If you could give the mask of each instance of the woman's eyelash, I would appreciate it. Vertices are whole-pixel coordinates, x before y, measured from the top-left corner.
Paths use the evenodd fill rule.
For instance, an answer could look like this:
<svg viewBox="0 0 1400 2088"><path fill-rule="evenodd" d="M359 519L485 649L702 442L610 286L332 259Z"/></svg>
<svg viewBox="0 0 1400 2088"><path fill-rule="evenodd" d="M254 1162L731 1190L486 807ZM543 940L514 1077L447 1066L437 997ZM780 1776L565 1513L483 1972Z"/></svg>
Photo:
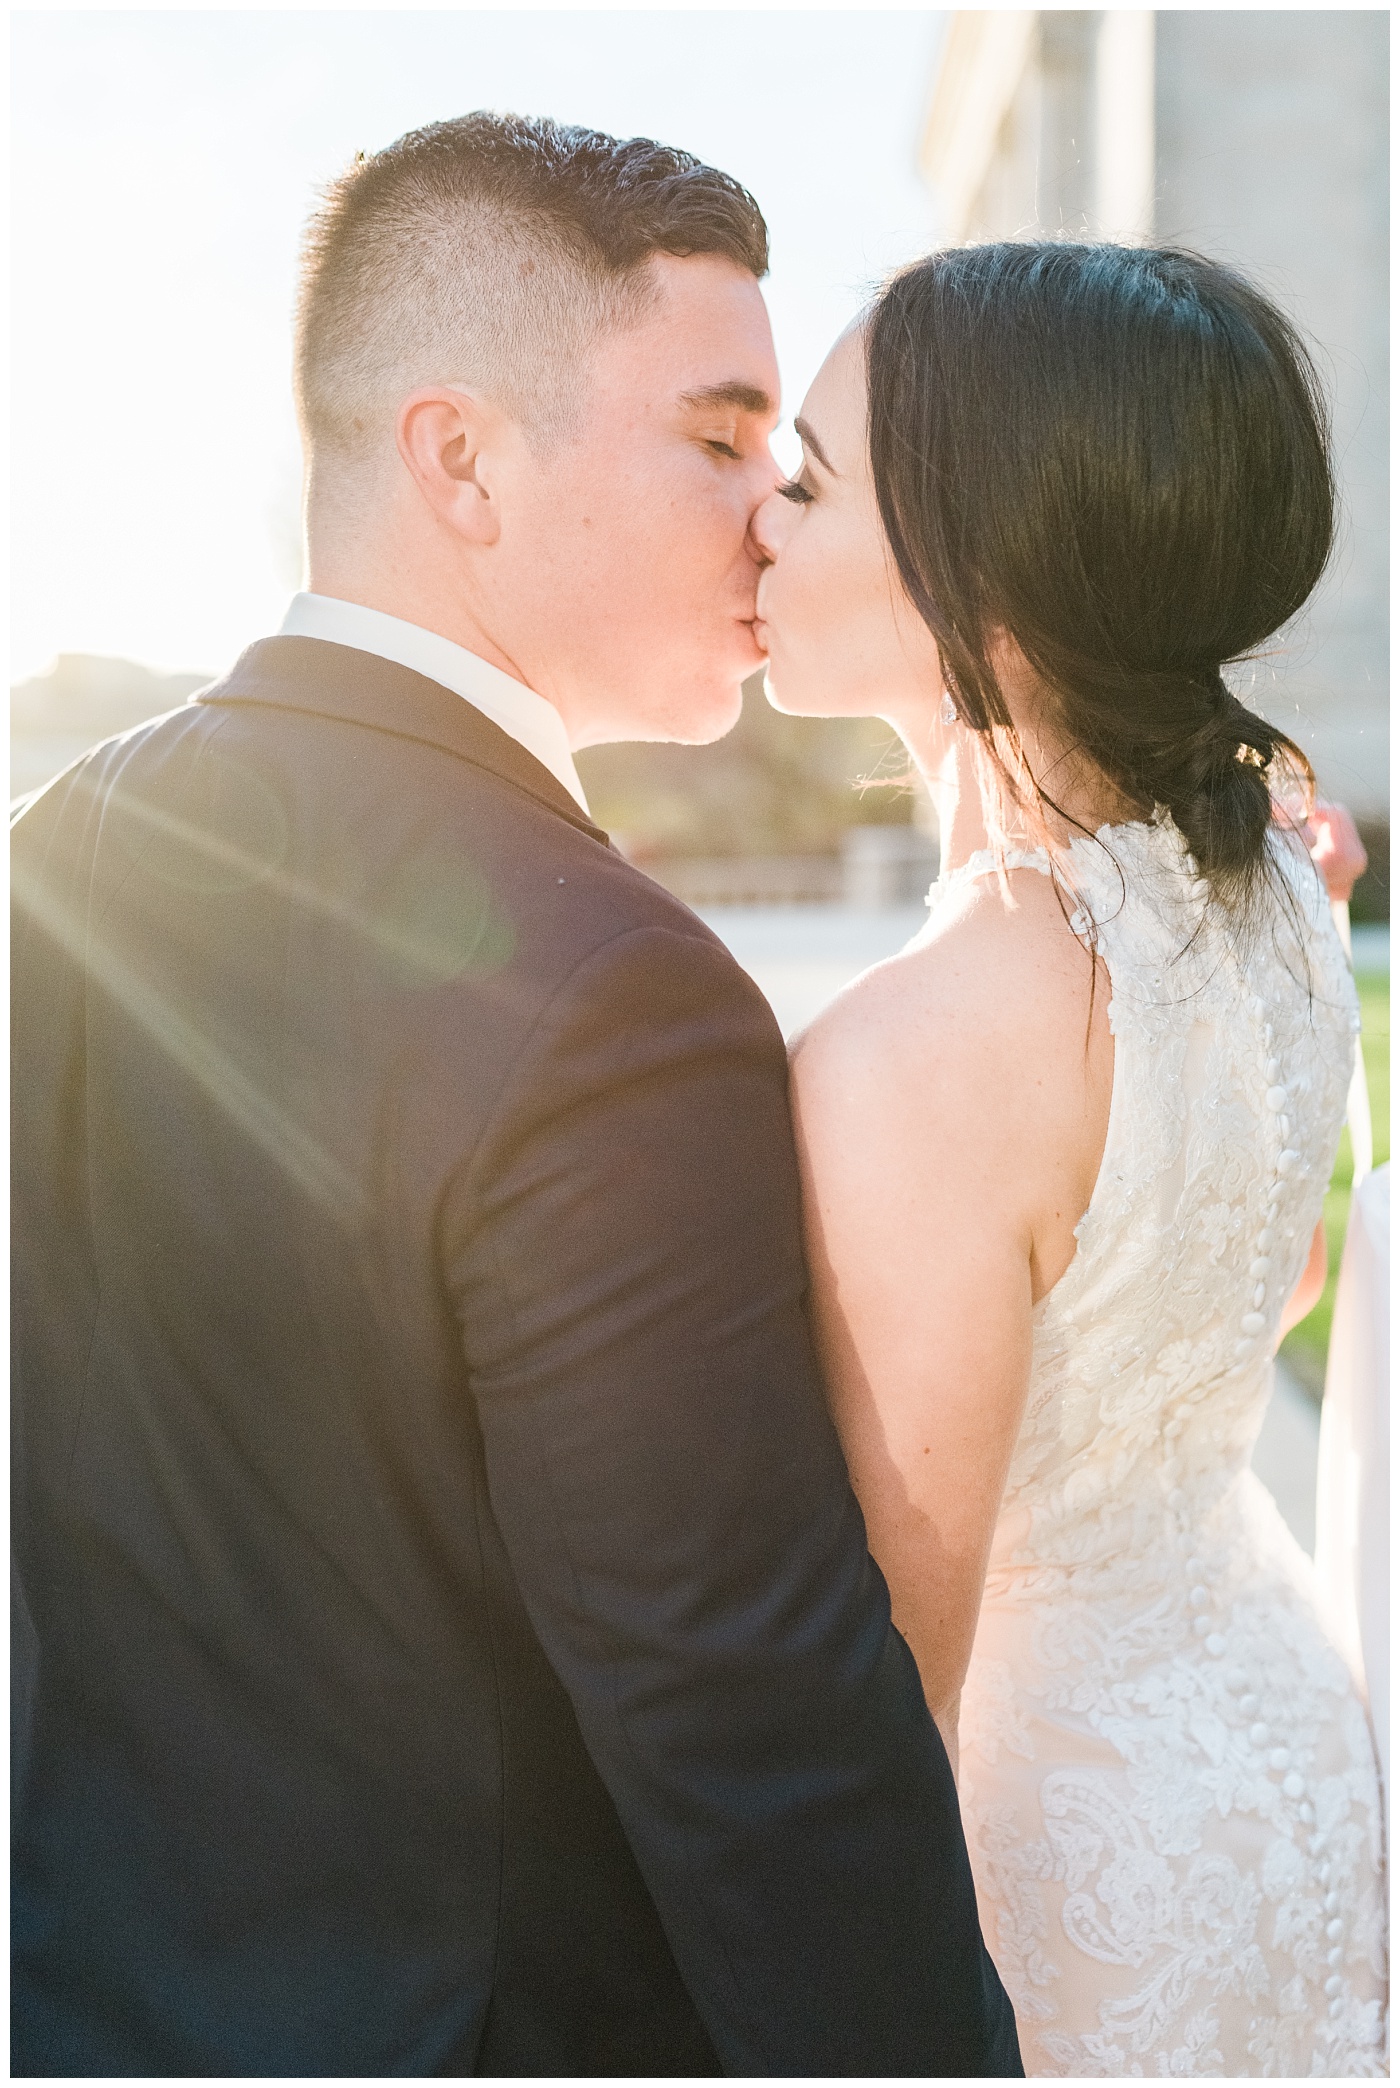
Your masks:
<svg viewBox="0 0 1400 2088"><path fill-rule="evenodd" d="M729 459L738 460L739 452L731 445L721 440L710 440L707 445L713 451Z"/></svg>
<svg viewBox="0 0 1400 2088"><path fill-rule="evenodd" d="M800 505L810 504L814 497L813 493L797 479L781 482L776 490L784 498Z"/></svg>

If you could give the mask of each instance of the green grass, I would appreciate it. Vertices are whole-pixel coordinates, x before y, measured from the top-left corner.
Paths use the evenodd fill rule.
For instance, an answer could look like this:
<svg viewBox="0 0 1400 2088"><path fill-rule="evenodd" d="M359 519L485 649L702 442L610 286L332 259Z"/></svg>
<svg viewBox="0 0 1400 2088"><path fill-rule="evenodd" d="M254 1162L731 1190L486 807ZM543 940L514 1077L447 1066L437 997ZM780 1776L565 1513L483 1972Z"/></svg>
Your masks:
<svg viewBox="0 0 1400 2088"><path fill-rule="evenodd" d="M1321 1397L1338 1272L1349 1210L1352 1163L1349 1133L1344 1131L1323 1211L1328 1244L1328 1277L1319 1305L1286 1338L1280 1351L1298 1379L1317 1397ZM1390 1005L1388 974L1359 974L1357 982L1362 1014L1362 1038L1373 1124L1373 1163L1378 1166L1390 1156L1390 1112L1389 1049Z"/></svg>

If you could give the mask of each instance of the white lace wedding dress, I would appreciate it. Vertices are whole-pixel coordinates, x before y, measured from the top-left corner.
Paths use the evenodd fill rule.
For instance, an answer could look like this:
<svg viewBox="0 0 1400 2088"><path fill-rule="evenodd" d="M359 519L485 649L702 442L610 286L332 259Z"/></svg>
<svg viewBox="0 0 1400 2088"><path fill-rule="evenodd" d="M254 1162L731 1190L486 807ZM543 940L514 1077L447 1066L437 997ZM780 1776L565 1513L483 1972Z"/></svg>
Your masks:
<svg viewBox="0 0 1400 2088"><path fill-rule="evenodd" d="M1339 1136L1358 1020L1351 978L1312 867L1272 841L1299 917L1280 904L1243 939L1211 907L1175 826L1162 814L1155 823L1113 827L1071 849L1076 932L1096 942L1110 975L1115 1062L1107 1149L1070 1269L1036 1311L1030 1397L999 1521L960 1725L962 1802L986 1937L1016 2010L1028 2076L1341 2076L1385 2071L1383 1854L1376 1771L1365 1711L1319 1617L1307 1561L1248 1465L1268 1397L1279 1314L1303 1271ZM948 881L990 874L983 856ZM1010 861L1049 870L1043 855Z"/></svg>

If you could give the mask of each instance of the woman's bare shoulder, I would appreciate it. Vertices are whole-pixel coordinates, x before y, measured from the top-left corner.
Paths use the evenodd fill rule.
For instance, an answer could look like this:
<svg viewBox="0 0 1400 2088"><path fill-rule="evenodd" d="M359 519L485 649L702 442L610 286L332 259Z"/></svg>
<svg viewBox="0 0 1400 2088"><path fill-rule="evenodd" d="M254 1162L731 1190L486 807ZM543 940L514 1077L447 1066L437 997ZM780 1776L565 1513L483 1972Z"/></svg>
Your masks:
<svg viewBox="0 0 1400 2088"><path fill-rule="evenodd" d="M1013 874L1010 904L993 880L972 888L910 947L861 975L828 1005L793 1045L794 1078L808 1089L833 1079L860 1087L915 1067L927 1072L935 1062L943 1081L964 1071L982 1088L1002 1064L1025 1068L1028 1045L1040 1060L1061 1040L1083 1047L1090 1000L1091 960L1069 929L1051 882L1032 870Z"/></svg>
<svg viewBox="0 0 1400 2088"><path fill-rule="evenodd" d="M989 1253L988 1240L1012 1241L1017 1255L1029 1255L1038 1293L1061 1273L1074 1247L1067 1231L1087 1204L1101 1160L1112 1084L1107 981L1091 996L1092 959L1069 929L1049 881L1025 871L1013 880L1017 904L1008 907L994 883L949 906L922 940L852 983L797 1041L793 1065L794 1117L805 1166L827 1212L853 1212L864 1231L927 1254ZM975 1213L963 1208L950 1244L946 1200L927 1194L930 1181L976 1182Z"/></svg>

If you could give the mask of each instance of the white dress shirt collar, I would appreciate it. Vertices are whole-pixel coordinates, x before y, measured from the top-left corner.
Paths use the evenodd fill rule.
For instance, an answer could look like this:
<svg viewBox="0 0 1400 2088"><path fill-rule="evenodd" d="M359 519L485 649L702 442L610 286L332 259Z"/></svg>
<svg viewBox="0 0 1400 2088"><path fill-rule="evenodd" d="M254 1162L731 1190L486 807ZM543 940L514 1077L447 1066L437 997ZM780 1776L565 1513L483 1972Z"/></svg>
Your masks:
<svg viewBox="0 0 1400 2088"><path fill-rule="evenodd" d="M355 603L303 591L294 596L278 635L318 639L375 654L439 683L466 700L522 746L558 780L587 815L589 809L560 716L553 706L519 681L450 640L417 625Z"/></svg>

